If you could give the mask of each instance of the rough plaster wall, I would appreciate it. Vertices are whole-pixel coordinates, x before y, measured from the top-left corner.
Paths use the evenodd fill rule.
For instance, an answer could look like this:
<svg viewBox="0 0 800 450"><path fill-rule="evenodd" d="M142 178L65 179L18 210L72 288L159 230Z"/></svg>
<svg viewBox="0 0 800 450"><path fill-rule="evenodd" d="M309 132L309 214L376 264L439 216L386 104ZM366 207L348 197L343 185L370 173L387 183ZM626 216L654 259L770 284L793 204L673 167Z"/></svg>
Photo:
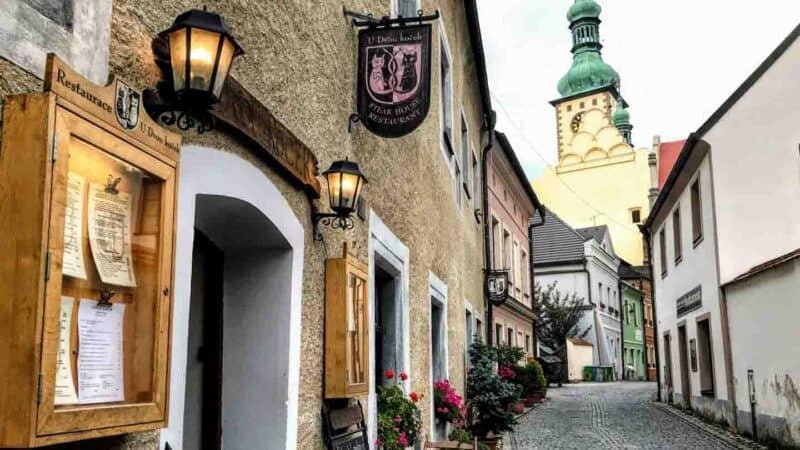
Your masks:
<svg viewBox="0 0 800 450"><path fill-rule="evenodd" d="M377 138L358 126L352 135L347 133L347 118L355 109L355 75L357 32L341 14L342 3L315 1L262 2L253 0L207 1L208 8L223 15L247 53L235 63L231 73L317 155L321 171L327 168L333 160L347 157L358 162L370 182L364 193L367 203L410 249L410 343L412 390L429 392L428 328L429 324L428 275L432 271L448 285L449 367L453 384L464 390L464 298L472 299L475 311L482 311L482 227L476 221L470 205L457 210L453 198L453 182L439 148L438 33L434 23L432 58L433 77L429 117L417 131L404 138L392 140ZM306 228L305 258L302 319L302 337L297 448L322 449L320 417L322 374L324 258L340 256L344 237L359 242L359 255L366 261L367 224L357 220L355 229L347 233L323 229L327 244L311 243L309 212L308 198L247 150L246 144L215 131L200 136L191 132L184 134L184 143L204 145L231 152L254 163L276 184ZM125 79L140 89L152 87L160 77L149 46L154 35L169 26L177 14L203 5L193 1L119 0L113 2L109 71ZM425 10L441 10L454 63L454 111L466 110L473 145L479 153L485 144L480 135L482 113L463 9L461 1L422 2ZM0 97L11 93L40 91L42 82L0 58ZM155 449L159 443L152 432L138 435L97 441L98 448L126 450ZM348 0L343 5L349 9L378 15L389 12L389 1ZM422 402L422 418L430 417L429 402ZM81 444L69 448L92 448Z"/></svg>

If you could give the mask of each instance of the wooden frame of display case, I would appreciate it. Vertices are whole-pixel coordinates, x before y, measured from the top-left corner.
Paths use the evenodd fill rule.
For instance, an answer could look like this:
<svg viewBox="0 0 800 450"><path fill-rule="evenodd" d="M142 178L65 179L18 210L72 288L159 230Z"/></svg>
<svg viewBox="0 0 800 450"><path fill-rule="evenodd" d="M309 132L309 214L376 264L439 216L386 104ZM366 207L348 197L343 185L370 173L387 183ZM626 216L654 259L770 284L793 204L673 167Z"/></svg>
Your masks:
<svg viewBox="0 0 800 450"><path fill-rule="evenodd" d="M129 121L120 120L120 92L139 99L139 94L117 79L106 86L95 86L49 54L44 93L10 96L5 99L0 171L0 290L5 298L0 303L0 368L3 386L0 390L0 447L33 447L166 427L167 423L169 358L171 323L179 136L161 128L150 119L139 102L125 104L128 113L134 105L139 114ZM123 378L120 382L123 400L93 403L79 402L55 405L57 355L63 336L60 323L62 296L74 296L75 304L72 321L66 325L72 337L69 354L73 385L77 387L78 303L97 299L107 284L99 279L87 238L79 243L86 260L86 279L62 277L68 181L76 161L84 161L82 170L104 175L107 167L93 166L94 159L113 163L145 178L135 203L139 214L128 219L136 224L137 234L127 231L131 250L130 265L138 271L135 286L119 288L110 301L113 305L125 304L120 345ZM80 151L90 155L81 160Z"/></svg>
<svg viewBox="0 0 800 450"><path fill-rule="evenodd" d="M363 395L368 393L370 339L369 334L369 311L367 266L356 258L353 247L344 244L342 258L330 258L326 260L325 337L325 397L329 399L350 398Z"/></svg>

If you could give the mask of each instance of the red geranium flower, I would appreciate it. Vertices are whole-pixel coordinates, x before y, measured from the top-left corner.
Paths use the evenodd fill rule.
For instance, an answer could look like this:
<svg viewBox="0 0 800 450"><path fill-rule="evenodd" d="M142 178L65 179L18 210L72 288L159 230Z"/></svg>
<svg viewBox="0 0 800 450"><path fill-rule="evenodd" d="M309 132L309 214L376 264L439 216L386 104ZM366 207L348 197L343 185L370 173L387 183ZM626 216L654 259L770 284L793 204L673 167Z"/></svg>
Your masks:
<svg viewBox="0 0 800 450"><path fill-rule="evenodd" d="M418 402L420 397L419 396L416 392L411 392L409 395L410 399L415 403Z"/></svg>
<svg viewBox="0 0 800 450"><path fill-rule="evenodd" d="M391 370L386 370L385 375L387 378L388 379L393 379L394 377L394 372Z"/></svg>
<svg viewBox="0 0 800 450"><path fill-rule="evenodd" d="M404 381L408 379L408 375L405 372L401 372L399 375L400 379Z"/></svg>

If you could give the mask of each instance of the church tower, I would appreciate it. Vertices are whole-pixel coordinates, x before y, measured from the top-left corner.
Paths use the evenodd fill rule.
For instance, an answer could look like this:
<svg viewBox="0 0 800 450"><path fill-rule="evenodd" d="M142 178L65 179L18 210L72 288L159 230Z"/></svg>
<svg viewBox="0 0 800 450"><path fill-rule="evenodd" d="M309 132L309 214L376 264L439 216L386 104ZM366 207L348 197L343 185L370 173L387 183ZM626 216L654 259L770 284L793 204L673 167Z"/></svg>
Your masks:
<svg viewBox="0 0 800 450"><path fill-rule="evenodd" d="M649 211L648 190L650 186L650 176L646 150L635 150L632 140L632 125L627 103L621 94L621 78L617 71L603 59L600 35L601 7L596 0L576 0L566 13L572 40L572 65L557 84L559 98L551 102L556 114L558 163L553 167L549 167L541 177L532 182L538 195L549 208L575 228L600 225L608 225L616 253L634 265L643 264L643 246L638 224L645 219Z"/></svg>

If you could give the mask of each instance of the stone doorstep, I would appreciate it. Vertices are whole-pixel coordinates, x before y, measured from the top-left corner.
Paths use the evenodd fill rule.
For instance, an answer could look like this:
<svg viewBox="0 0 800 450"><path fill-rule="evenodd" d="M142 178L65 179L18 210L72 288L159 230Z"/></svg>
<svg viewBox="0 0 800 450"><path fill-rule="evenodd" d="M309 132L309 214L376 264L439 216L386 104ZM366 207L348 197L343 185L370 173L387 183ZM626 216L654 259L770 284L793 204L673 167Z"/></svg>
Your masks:
<svg viewBox="0 0 800 450"><path fill-rule="evenodd" d="M671 414L692 426L717 438L734 448L739 448L759 450L768 450L768 448L741 435L734 433L714 424L709 423L695 416L686 413L675 407L656 401L651 401L653 405L665 413Z"/></svg>

